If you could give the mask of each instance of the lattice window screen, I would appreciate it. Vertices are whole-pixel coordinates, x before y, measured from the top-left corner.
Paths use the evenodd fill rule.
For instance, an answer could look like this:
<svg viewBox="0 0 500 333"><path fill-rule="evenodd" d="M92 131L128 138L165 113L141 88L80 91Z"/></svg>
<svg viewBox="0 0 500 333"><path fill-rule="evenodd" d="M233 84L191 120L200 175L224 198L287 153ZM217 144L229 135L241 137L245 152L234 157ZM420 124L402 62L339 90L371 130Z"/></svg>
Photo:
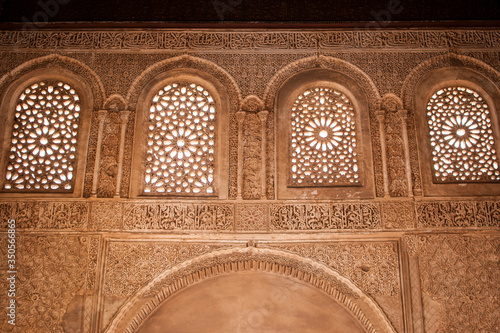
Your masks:
<svg viewBox="0 0 500 333"><path fill-rule="evenodd" d="M15 109L11 142L5 176L4 189L16 191L72 191L73 183L77 153L77 143L81 105L79 96L71 86L63 82L57 81L41 81L31 85L24 90L19 97Z"/></svg>
<svg viewBox="0 0 500 333"><path fill-rule="evenodd" d="M215 192L214 181L216 109L214 99L206 89L198 84L177 82L169 84L160 89L153 97L148 114L149 120L147 136L146 166L144 180L144 194L197 195L211 195Z"/></svg>
<svg viewBox="0 0 500 333"><path fill-rule="evenodd" d="M290 166L288 179L289 186L326 186L355 185L359 183L357 144L356 135L355 113L353 105L347 96L341 92L327 87L316 87L305 91L296 98L291 110Z"/></svg>
<svg viewBox="0 0 500 333"><path fill-rule="evenodd" d="M446 87L437 91L430 99L427 105L427 118L431 144L434 181L442 183L471 182L481 182L500 181L500 173L491 123L490 111L486 102L476 91L465 87Z"/></svg>

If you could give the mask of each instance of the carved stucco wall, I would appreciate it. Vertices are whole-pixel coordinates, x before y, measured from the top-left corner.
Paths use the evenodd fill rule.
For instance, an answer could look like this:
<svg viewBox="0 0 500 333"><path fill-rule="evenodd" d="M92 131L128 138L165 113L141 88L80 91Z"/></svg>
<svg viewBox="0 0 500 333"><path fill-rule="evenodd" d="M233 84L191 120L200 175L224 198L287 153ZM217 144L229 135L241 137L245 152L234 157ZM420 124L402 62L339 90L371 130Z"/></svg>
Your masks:
<svg viewBox="0 0 500 333"><path fill-rule="evenodd" d="M0 317L1 332L90 332L117 331L117 326L134 331L152 311L184 289L215 276L247 271L277 274L311 285L349 310L366 330L408 332L499 331L499 251L500 201L498 196L470 196L466 187L454 197L424 197L419 159L413 89L421 78L435 68L454 66L474 70L500 90L500 30L330 31L210 31L88 31L0 32L0 92L4 93L14 81L31 68L66 68L85 80L92 91L94 103L87 154L79 158L86 164L82 198L0 194L1 254L7 256L7 219L17 220L17 326L13 327ZM137 97L147 82L163 71L183 68L210 73L226 87L230 99L228 178L228 199L129 198ZM315 201L305 197L294 200L281 200L276 194L275 98L281 84L297 73L319 67L350 76L367 94L373 167L367 170L374 182L374 191L368 200L354 197ZM108 111L103 122L99 170L95 172L100 110ZM1 260L1 307L5 308L7 284L6 258ZM380 128L385 130L385 171ZM119 192L117 182L120 162L122 172ZM92 192L95 174L98 178L95 197ZM408 153L404 150L406 134ZM120 154L123 127L123 150Z"/></svg>

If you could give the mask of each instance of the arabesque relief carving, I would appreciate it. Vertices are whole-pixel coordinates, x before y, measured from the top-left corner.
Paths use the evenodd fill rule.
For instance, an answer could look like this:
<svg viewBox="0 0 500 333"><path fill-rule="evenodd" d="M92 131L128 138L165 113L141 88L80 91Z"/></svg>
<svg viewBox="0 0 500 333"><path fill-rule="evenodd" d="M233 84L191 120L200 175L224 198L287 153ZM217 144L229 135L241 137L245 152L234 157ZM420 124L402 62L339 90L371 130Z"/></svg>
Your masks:
<svg viewBox="0 0 500 333"><path fill-rule="evenodd" d="M419 228L459 227L500 227L500 202L462 201L456 202L419 202L416 207L417 215L417 223Z"/></svg>
<svg viewBox="0 0 500 333"><path fill-rule="evenodd" d="M192 244L183 245L174 243L168 244L132 244L113 242L109 246L103 291L105 296L129 296L154 278L160 273L169 268L173 267L186 260L217 249L222 245Z"/></svg>
<svg viewBox="0 0 500 333"><path fill-rule="evenodd" d="M139 204L124 204L124 229L129 230L153 229L162 230L201 230L224 231L232 231L234 228L234 205L226 204L162 204L149 205Z"/></svg>
<svg viewBox="0 0 500 333"><path fill-rule="evenodd" d="M404 237L411 245L411 255L418 257L422 294L423 316L425 332L491 332L498 331L499 327L498 319L500 315L498 296L498 282L500 278L498 267L500 255L500 240L498 236L462 235L414 235Z"/></svg>
<svg viewBox="0 0 500 333"><path fill-rule="evenodd" d="M346 243L326 243L328 244L272 245L273 247L292 252L308 258L316 260L338 271L343 275L349 278L364 291L370 294L384 296L394 296L400 293L398 256L396 243L356 243L352 244Z"/></svg>
<svg viewBox="0 0 500 333"><path fill-rule="evenodd" d="M347 229L376 229L381 228L379 206L374 204L308 204L275 204L270 207L271 225L271 230L324 230Z"/></svg>
<svg viewBox="0 0 500 333"><path fill-rule="evenodd" d="M7 332L37 333L42 332L63 332L66 324L64 320L68 306L73 302L77 302L85 292L89 259L89 246L92 247L91 238L86 236L65 235L64 237L56 236L46 236L35 235L17 237L16 263L18 268L16 274L17 287L16 292L16 305L17 317L15 326L8 324L6 320L0 321L0 330ZM2 269L0 286L4 291L8 290L6 276L7 272ZM6 259L7 243L7 238L2 237L0 240L2 257ZM2 308L6 308L7 297L1 297ZM82 322L83 311L77 316Z"/></svg>
<svg viewBox="0 0 500 333"><path fill-rule="evenodd" d="M15 328L0 320L0 331L48 333L59 332L133 332L159 304L189 286L220 275L246 272L278 274L316 288L349 310L367 332L500 332L499 292L500 202L496 193L475 194L460 183L466 179L481 187L498 185L498 97L500 93L500 31L496 28L430 30L417 28L392 30L248 30L200 29L0 31L0 127L11 135L0 140L5 155L1 161L0 252L6 258L9 219L16 220L17 320ZM362 117L339 129L327 113L314 117L324 106L320 94L337 92L334 88L306 86L302 91L317 97L314 108L294 98L288 106L303 140L293 147L300 161L289 165L300 171L299 194L290 200L280 196L277 184L280 146L278 101L287 82L303 73L316 71L343 78L331 83L346 88L337 108L352 118L362 105ZM208 112L190 117L185 113L174 134L161 128L172 124L169 106L193 107L184 102L169 104L174 94L164 90L173 80L150 92L151 84L183 74L201 79L192 86L184 83L173 99L209 100ZM145 137L150 134L151 161L134 160L141 110L148 116L166 114ZM313 193L300 192L301 185L334 181L333 166L348 163L350 168L340 181L339 196L314 197ZM433 131L445 130L434 141L436 164L424 163L421 150L421 121ZM196 196L165 198L168 186L191 192L220 189L212 180L219 176L227 182L224 192L202 198ZM429 82L429 92L417 89L426 77L444 69L452 71L461 83L450 86ZM214 127L222 113L227 121L202 144L187 131L192 122ZM71 151L62 157L76 160L81 171L71 170L71 164L51 165L40 173L50 177L36 176L37 164L52 163L62 143ZM458 190L445 196L427 191L424 168L436 171L437 186L455 185ZM38 116L45 107L56 109L59 101L54 91L69 101L67 110L48 124ZM193 155L217 147L227 149L227 156L215 163L195 161ZM151 168L137 178L153 191L149 197L134 192L133 181L141 168ZM312 154L304 154L303 148L314 148L328 155L321 165L310 166ZM170 178L160 171L162 167L189 171L187 175ZM7 289L5 264L0 263L0 293ZM464 117L451 114L454 108L475 107ZM450 166L449 154L461 157L458 168ZM486 144L477 149L478 130L487 138ZM76 126L84 132L63 132L60 126ZM82 107L81 124L75 121L75 108ZM31 192L52 187L57 195ZM422 110L417 107L419 95L428 98ZM369 184L370 189L365 197L355 192ZM77 152L75 139L86 136ZM466 93L467 99L457 100L449 97ZM475 75L480 78L468 85L467 77ZM189 166L176 165L192 157ZM59 134L68 134L68 139L58 141ZM307 120L299 110L312 113ZM0 306L5 307L5 297L0 297ZM336 154L346 155L333 163ZM19 121L10 120L17 111ZM225 111L209 110L214 105ZM372 154L366 159L365 147Z"/></svg>
<svg viewBox="0 0 500 333"><path fill-rule="evenodd" d="M3 222L6 228L6 220L14 218L18 228L35 229L58 229L81 230L86 230L89 222L89 204L85 202L62 202L40 201L21 201L14 203L6 203L1 206L0 212L11 213Z"/></svg>

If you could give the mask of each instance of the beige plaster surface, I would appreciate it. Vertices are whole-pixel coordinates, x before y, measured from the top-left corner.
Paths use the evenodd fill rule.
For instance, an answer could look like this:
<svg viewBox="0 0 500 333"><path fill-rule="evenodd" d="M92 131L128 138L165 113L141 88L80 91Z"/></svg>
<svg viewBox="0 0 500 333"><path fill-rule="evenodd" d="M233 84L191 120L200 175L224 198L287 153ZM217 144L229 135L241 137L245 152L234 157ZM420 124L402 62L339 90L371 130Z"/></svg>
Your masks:
<svg viewBox="0 0 500 333"><path fill-rule="evenodd" d="M193 285L170 298L151 315L137 331L141 333L175 332L179 333L198 332L341 332L364 332L364 330L351 313L327 295L312 287L292 279L268 273L254 272L240 272L209 279L201 283Z"/></svg>

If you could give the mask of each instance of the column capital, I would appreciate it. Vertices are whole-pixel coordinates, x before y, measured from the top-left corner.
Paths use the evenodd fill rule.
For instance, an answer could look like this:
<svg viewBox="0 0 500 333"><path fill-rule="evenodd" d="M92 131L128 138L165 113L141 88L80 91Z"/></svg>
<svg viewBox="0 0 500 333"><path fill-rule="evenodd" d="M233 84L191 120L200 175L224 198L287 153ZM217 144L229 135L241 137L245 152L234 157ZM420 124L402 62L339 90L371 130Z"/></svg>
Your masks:
<svg viewBox="0 0 500 333"><path fill-rule="evenodd" d="M98 113L98 120L101 121L105 120L107 116L108 112L108 110L99 110Z"/></svg>
<svg viewBox="0 0 500 333"><path fill-rule="evenodd" d="M258 115L261 121L263 122L267 121L267 119L269 112L265 110L258 112Z"/></svg>
<svg viewBox="0 0 500 333"><path fill-rule="evenodd" d="M377 110L376 112L375 110L375 115L378 121L381 123L385 120L385 111L381 110Z"/></svg>
<svg viewBox="0 0 500 333"><path fill-rule="evenodd" d="M242 124L245 118L246 114L246 112L244 111L239 111L236 113L236 117L239 124Z"/></svg>
<svg viewBox="0 0 500 333"><path fill-rule="evenodd" d="M130 113L130 111L120 111L119 113L120 123L122 124L126 124L128 121Z"/></svg>
<svg viewBox="0 0 500 333"><path fill-rule="evenodd" d="M406 122L408 115L408 111L404 109L401 109L397 111L398 115L403 119L401 120L405 120Z"/></svg>

